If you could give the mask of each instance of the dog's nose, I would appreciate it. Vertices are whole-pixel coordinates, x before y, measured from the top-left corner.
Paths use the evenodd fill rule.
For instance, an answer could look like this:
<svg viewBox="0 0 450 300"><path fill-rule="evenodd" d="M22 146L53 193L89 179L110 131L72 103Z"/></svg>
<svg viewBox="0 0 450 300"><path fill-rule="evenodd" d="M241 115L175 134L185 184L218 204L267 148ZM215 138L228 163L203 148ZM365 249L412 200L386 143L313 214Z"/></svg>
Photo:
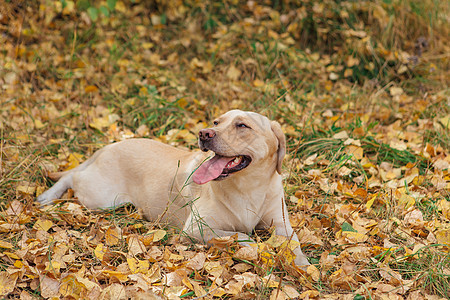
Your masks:
<svg viewBox="0 0 450 300"><path fill-rule="evenodd" d="M212 139L216 134L214 130L212 129L203 129L199 131L199 137L201 141L206 141Z"/></svg>

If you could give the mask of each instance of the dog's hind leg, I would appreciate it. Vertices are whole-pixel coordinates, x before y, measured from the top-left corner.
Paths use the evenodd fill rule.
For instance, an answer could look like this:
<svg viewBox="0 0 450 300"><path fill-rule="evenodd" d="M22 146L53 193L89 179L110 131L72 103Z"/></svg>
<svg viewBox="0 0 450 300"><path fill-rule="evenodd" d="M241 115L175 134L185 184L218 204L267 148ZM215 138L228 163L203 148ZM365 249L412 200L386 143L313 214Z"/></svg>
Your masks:
<svg viewBox="0 0 450 300"><path fill-rule="evenodd" d="M42 205L52 204L53 200L58 199L62 196L65 191L73 186L73 172L69 172L63 176L48 190L43 193L37 197L37 201Z"/></svg>
<svg viewBox="0 0 450 300"><path fill-rule="evenodd" d="M51 204L55 199L59 199L64 193L68 189L73 187L73 178L74 172L82 171L89 167L102 152L102 150L99 150L89 159L84 162L80 165L73 169L63 172L57 172L48 174L48 177L54 181L57 181L51 188L43 193L37 197L37 201L42 205Z"/></svg>

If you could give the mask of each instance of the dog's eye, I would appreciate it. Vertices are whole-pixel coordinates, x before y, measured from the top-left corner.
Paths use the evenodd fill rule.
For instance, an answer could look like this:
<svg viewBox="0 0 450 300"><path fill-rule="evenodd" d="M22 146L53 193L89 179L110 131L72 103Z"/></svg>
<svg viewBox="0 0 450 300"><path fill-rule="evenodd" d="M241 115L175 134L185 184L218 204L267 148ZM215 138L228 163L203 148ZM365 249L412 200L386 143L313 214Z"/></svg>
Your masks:
<svg viewBox="0 0 450 300"><path fill-rule="evenodd" d="M243 123L240 123L236 124L236 127L241 128L249 128L250 130L250 127Z"/></svg>
<svg viewBox="0 0 450 300"><path fill-rule="evenodd" d="M220 123L217 121L215 121L212 123L216 126Z"/></svg>

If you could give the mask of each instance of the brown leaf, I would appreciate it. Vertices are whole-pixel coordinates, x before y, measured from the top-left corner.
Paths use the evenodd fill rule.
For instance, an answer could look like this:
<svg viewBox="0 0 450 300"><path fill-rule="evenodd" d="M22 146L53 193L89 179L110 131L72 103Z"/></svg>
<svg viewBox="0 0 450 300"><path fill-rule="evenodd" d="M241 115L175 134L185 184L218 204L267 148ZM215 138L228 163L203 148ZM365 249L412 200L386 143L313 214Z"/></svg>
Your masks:
<svg viewBox="0 0 450 300"><path fill-rule="evenodd" d="M119 241L121 238L121 229L115 226L111 226L106 230L105 235L106 243L108 246L112 246L117 245Z"/></svg>
<svg viewBox="0 0 450 300"><path fill-rule="evenodd" d="M130 255L135 256L139 254L144 253L146 250L145 246L139 239L137 235L133 235L129 237L128 242L128 251Z"/></svg>
<svg viewBox="0 0 450 300"><path fill-rule="evenodd" d="M189 259L187 263L186 262L186 267L190 268L194 270L201 270L204 266L205 261L206 259L206 255L202 252L198 252L193 258Z"/></svg>
<svg viewBox="0 0 450 300"><path fill-rule="evenodd" d="M60 293L59 294L60 283L59 281L51 278L44 275L40 277L40 289L42 297L46 298L59 297Z"/></svg>
<svg viewBox="0 0 450 300"><path fill-rule="evenodd" d="M252 261L256 261L258 258L258 252L256 247L247 246L247 247L240 248L233 256L234 258L244 260Z"/></svg>

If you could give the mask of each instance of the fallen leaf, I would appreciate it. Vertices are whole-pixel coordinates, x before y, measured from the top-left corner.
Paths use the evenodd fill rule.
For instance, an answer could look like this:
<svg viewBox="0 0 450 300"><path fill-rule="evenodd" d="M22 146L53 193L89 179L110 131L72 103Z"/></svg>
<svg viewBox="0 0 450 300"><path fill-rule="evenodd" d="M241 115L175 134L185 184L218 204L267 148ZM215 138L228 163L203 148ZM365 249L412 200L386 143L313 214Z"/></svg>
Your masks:
<svg viewBox="0 0 450 300"><path fill-rule="evenodd" d="M448 228L446 229L442 229L435 232L435 236L438 243L441 244L450 245L450 229Z"/></svg>
<svg viewBox="0 0 450 300"><path fill-rule="evenodd" d="M4 271L0 272L0 296L4 296L5 297L13 291L15 287L17 279L19 274L17 273L10 274L7 272Z"/></svg>
<svg viewBox="0 0 450 300"><path fill-rule="evenodd" d="M53 223L49 220L38 219L34 225L33 226L34 229L38 230L42 230L47 232L53 225Z"/></svg>
<svg viewBox="0 0 450 300"><path fill-rule="evenodd" d="M363 158L364 152L363 148L358 146L352 145L348 145L344 150L345 153L352 155L355 159L360 160Z"/></svg>
<svg viewBox="0 0 450 300"><path fill-rule="evenodd" d="M121 230L113 225L106 230L105 235L106 243L108 246L112 246L117 245L121 237Z"/></svg>
<svg viewBox="0 0 450 300"><path fill-rule="evenodd" d="M101 243L99 243L94 250L94 253L95 257L101 261L103 261L104 257L104 256L108 250L106 246L105 246Z"/></svg>
<svg viewBox="0 0 450 300"><path fill-rule="evenodd" d="M130 257L126 259L130 270L133 274L138 273L147 273L149 269L149 261L147 260L139 260L132 257Z"/></svg>
<svg viewBox="0 0 450 300"><path fill-rule="evenodd" d="M306 271L311 277L313 281L318 282L320 279L320 271L313 265L309 265L311 266L308 266Z"/></svg>
<svg viewBox="0 0 450 300"><path fill-rule="evenodd" d="M139 254L144 253L146 249L144 244L140 241L137 235L133 235L129 237L128 242L128 251L130 255L135 256Z"/></svg>
<svg viewBox="0 0 450 300"><path fill-rule="evenodd" d="M152 240L153 242L157 242L163 239L166 235L167 234L165 230L160 230L161 229L157 230L150 230L145 234L147 235L151 235L153 236Z"/></svg>
<svg viewBox="0 0 450 300"><path fill-rule="evenodd" d="M6 241L0 240L0 248L4 248L9 249L13 248L13 245L10 243Z"/></svg>
<svg viewBox="0 0 450 300"><path fill-rule="evenodd" d="M227 77L230 79L235 81L238 80L242 72L233 65L231 65L228 69L227 73Z"/></svg>
<svg viewBox="0 0 450 300"><path fill-rule="evenodd" d="M233 256L234 258L243 260L252 261L256 261L258 258L258 253L257 248L248 246L246 247L240 248Z"/></svg>

